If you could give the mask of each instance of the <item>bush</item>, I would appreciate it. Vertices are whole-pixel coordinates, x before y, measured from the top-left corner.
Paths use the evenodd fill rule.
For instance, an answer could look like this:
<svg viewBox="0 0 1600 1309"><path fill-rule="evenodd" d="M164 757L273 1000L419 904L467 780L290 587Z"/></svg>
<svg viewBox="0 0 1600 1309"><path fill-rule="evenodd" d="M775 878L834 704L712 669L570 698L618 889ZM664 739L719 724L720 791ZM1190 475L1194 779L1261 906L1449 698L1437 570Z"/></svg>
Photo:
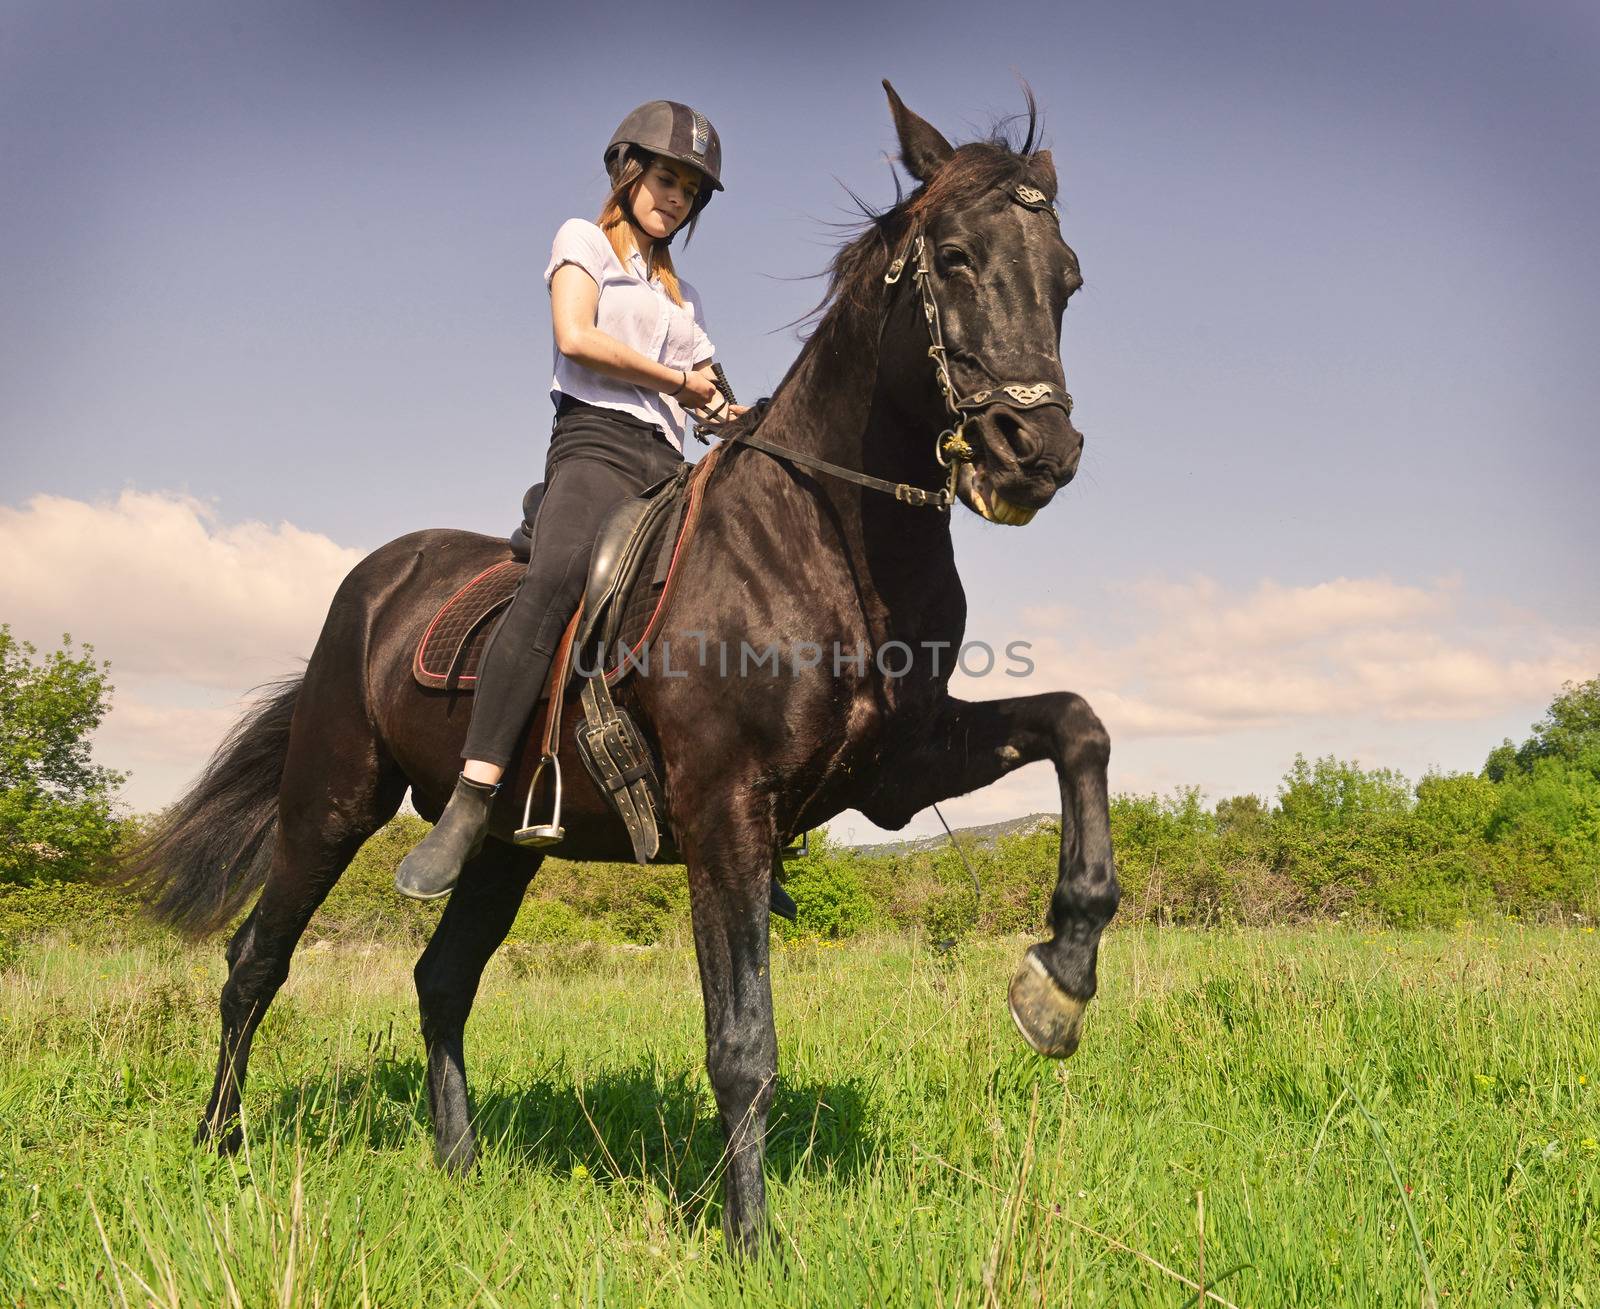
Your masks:
<svg viewBox="0 0 1600 1309"><path fill-rule="evenodd" d="M1327 757L1310 762L1298 754L1282 781L1275 806L1253 795L1227 797L1208 810L1198 788L1180 788L1169 795L1118 795L1109 806L1113 845L1124 895L1117 921L1260 924L1337 916L1393 924L1445 924L1495 910L1530 915L1600 912L1600 679L1564 689L1528 743L1494 750L1482 776L1430 773L1413 788L1397 773ZM876 855L838 847L824 829L812 833L808 857L789 863L784 881L798 908L798 924L774 923L783 939L841 939L871 930L921 931L937 943L979 932L1043 933L1060 857L1059 822L992 841ZM575 942L657 943L690 937L687 877L683 867L614 863L580 864L547 857L511 930L511 942L529 959L566 958ZM432 933L442 906L404 900L392 890L394 868L429 827L415 815L401 815L365 843L311 924L313 936L363 935L423 941ZM56 932L91 941L154 933L122 894L48 876L25 886L0 887L0 960L16 957L32 933Z"/></svg>
<svg viewBox="0 0 1600 1309"><path fill-rule="evenodd" d="M137 941L170 940L166 931L142 917L136 904L120 892L90 883L43 882L30 886L0 886L0 955L16 956L31 938L60 935L87 946L107 946Z"/></svg>
<svg viewBox="0 0 1600 1309"><path fill-rule="evenodd" d="M528 900L522 907L507 938L509 942L538 945L588 942L601 943L618 943L622 939L603 923L585 917L570 905L554 900Z"/></svg>
<svg viewBox="0 0 1600 1309"><path fill-rule="evenodd" d="M803 936L836 939L852 936L872 926L879 918L879 906L868 893L863 874L863 859L854 851L835 847L821 831L811 835L809 855L790 864L784 883L798 910L795 925L778 920L778 932L786 937Z"/></svg>

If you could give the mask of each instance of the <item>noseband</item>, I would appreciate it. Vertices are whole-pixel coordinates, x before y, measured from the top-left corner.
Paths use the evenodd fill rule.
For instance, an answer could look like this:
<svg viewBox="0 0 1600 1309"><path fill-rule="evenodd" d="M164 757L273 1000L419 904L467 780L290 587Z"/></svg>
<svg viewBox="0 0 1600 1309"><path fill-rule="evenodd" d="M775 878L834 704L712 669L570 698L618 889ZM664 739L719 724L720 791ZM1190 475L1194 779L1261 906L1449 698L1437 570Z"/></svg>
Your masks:
<svg viewBox="0 0 1600 1309"><path fill-rule="evenodd" d="M967 422L989 407L1001 406L1021 410L1058 407L1070 418L1073 403L1070 393L1047 382L1008 382L963 396L957 392L951 379L939 308L933 289L927 242L919 226L912 229L908 249L892 261L883 281L891 287L898 283L909 262L912 267L930 337L929 357L933 360L937 385L954 422L936 437L934 453L939 466L950 469L944 486L935 491L904 482L898 483L851 470L811 455L779 446L753 434L763 414L742 430L728 435L727 443L742 443L867 488L892 494L896 500L911 505L946 510L954 503L959 464L973 462L974 450L963 434ZM1023 207L1056 216L1056 210L1042 191L1020 184L1010 192L1010 199Z"/></svg>

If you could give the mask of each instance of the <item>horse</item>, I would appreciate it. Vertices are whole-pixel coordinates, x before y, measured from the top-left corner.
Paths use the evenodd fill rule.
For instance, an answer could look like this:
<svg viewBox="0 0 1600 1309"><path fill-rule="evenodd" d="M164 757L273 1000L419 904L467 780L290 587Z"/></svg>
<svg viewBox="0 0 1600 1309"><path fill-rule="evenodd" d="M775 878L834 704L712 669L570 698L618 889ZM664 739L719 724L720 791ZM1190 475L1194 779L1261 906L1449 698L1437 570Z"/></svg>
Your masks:
<svg viewBox="0 0 1600 1309"><path fill-rule="evenodd" d="M954 506L1021 528L1074 476L1082 450L1058 346L1065 307L1083 278L1053 203L1058 181L1049 151L1036 148L1033 93L1025 142L994 137L954 146L884 83L903 166L916 184L837 251L812 331L774 394L723 432L687 552L646 669L618 689L658 759L670 837L687 870L711 1086L725 1138L723 1232L730 1251L757 1249L765 1231L764 1149L778 1057L768 961L773 860L793 837L850 808L893 830L930 805L989 784L1032 761L1050 760L1058 775L1063 820L1048 939L1029 946L1009 990L1009 1008L1024 1040L1047 1057L1071 1055L1097 981L1097 945L1120 900L1108 825L1108 732L1082 697L1064 690L968 703L947 692L967 613L950 534ZM459 530L425 530L394 539L359 562L339 586L302 677L280 683L248 710L125 870L152 914L193 937L218 931L255 900L227 947L216 1077L195 1140L226 1152L242 1144L238 1114L253 1039L310 918L363 842L395 814L409 789L422 816L435 820L452 789L471 706L464 695L417 686L411 658L430 616L469 579L507 556L505 541ZM500 797L488 842L468 864L415 968L435 1160L456 1173L475 1161L462 1034L485 964L505 938L544 853L508 841L537 761L525 749ZM629 858L622 824L578 768L568 769L563 859ZM823 646L833 658L794 657L786 675L727 676L726 661L683 659L709 633L726 649ZM557 754L573 758L572 724L564 725Z"/></svg>

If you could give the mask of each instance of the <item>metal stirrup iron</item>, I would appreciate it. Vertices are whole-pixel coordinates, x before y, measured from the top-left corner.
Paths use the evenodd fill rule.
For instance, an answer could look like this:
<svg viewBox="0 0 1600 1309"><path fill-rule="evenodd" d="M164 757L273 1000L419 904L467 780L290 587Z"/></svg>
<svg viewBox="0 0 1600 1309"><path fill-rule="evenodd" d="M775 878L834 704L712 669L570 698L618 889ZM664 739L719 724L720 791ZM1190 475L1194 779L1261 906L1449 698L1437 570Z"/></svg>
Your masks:
<svg viewBox="0 0 1600 1309"><path fill-rule="evenodd" d="M562 780L559 759L553 751L545 750L530 780L526 796L522 824L512 836L516 845L537 847L556 844L564 839L564 829L561 824L562 794ZM530 821L534 796L539 780L547 765L552 768L554 777L554 802L550 823L533 825Z"/></svg>

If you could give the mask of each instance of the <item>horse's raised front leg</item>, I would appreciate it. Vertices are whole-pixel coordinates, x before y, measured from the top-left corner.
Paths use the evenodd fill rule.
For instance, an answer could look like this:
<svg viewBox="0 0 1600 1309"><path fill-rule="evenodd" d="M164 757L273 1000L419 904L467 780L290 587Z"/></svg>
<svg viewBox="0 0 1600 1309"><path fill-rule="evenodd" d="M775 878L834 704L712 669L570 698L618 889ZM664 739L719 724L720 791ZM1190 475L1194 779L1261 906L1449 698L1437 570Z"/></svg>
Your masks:
<svg viewBox="0 0 1600 1309"><path fill-rule="evenodd" d="M1055 764L1061 790L1062 822L1058 880L1049 911L1050 940L1031 946L1010 987L1010 1008L1023 1037L1041 1054L1065 1058L1078 1047L1084 1010L1096 991L1096 958L1101 935L1120 899L1110 839L1107 785L1109 738L1102 724L1081 696L1056 692L984 702L966 702L949 697L914 741L881 761L881 780L862 812L876 824L898 829L929 804L985 786L1027 763L1047 759Z"/></svg>
<svg viewBox="0 0 1600 1309"><path fill-rule="evenodd" d="M777 1053L769 965L769 921L771 880L776 838L771 818L755 812L760 805L742 785L730 804L702 803L682 836L689 877L694 934L705 1008L707 1064L726 1140L723 1229L727 1249L739 1254L749 1254L760 1244L765 1226L764 1155L767 1118L775 1087Z"/></svg>
<svg viewBox="0 0 1600 1309"><path fill-rule="evenodd" d="M464 1026L472 1007L484 967L512 927L527 886L543 856L489 840L480 854L468 862L434 933L414 970L427 1057L427 1085L437 1164L457 1176L470 1168L475 1158L475 1139L471 1119L464 1059Z"/></svg>

